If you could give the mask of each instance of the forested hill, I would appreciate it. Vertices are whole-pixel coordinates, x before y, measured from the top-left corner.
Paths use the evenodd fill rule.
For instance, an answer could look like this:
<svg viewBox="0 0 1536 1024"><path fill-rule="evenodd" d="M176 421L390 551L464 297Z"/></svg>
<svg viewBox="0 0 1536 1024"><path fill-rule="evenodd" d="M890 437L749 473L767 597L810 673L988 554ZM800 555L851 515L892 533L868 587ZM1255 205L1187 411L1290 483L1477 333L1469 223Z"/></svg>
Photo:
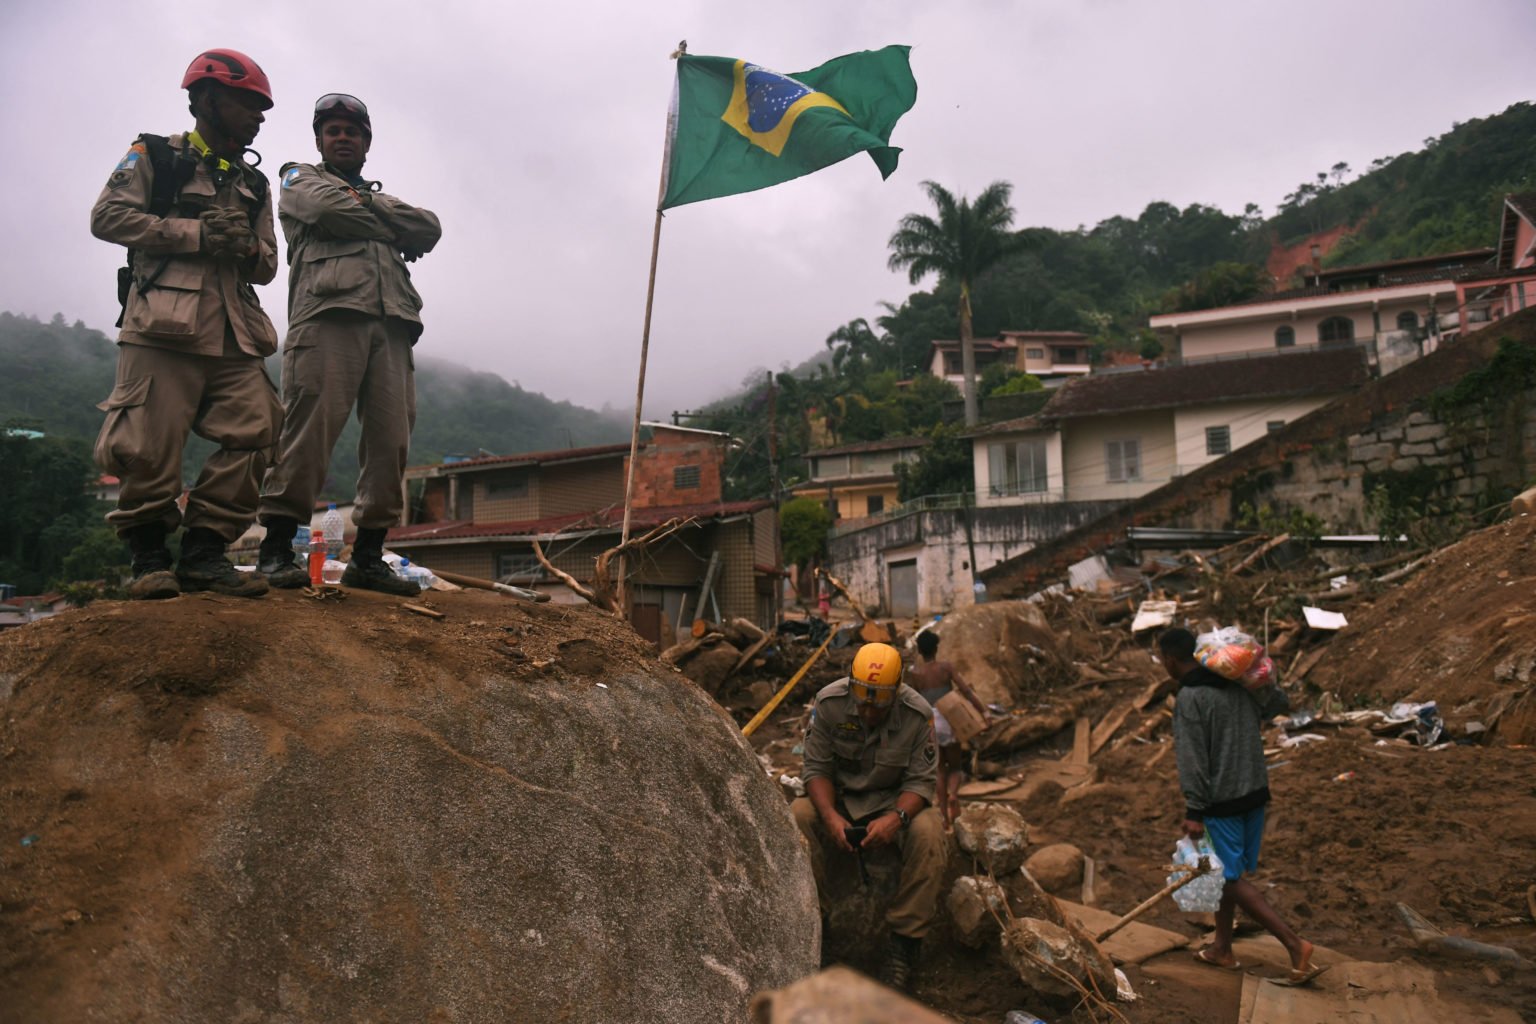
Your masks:
<svg viewBox="0 0 1536 1024"><path fill-rule="evenodd" d="M411 453L412 464L432 463L454 453L473 454L480 450L502 454L610 443L628 438L627 417L610 418L594 411L525 391L493 374L477 372L445 360L418 360L416 376L418 412ZM0 312L0 425L29 427L53 435L93 440L103 418L96 406L113 389L116 347L105 335L78 322L71 326L57 315L50 322ZM338 443L324 497L350 499L356 478L357 423L354 416ZM207 448L200 445L189 452L185 479L193 480ZM275 384L278 380L278 359L273 356L267 367Z"/></svg>

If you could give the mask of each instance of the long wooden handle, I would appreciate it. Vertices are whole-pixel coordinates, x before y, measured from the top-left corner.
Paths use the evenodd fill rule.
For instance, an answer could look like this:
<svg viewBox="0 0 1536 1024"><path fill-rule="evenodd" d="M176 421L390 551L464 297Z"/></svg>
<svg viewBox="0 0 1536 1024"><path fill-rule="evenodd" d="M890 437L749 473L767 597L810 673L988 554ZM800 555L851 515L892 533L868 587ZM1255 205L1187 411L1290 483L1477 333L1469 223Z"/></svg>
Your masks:
<svg viewBox="0 0 1536 1024"><path fill-rule="evenodd" d="M1105 930L1094 936L1095 942L1101 943L1128 924L1144 914L1162 899L1205 874L1208 869L1204 868L1190 872L1184 877L1168 884L1160 891L1133 909Z"/></svg>
<svg viewBox="0 0 1536 1024"><path fill-rule="evenodd" d="M792 677L742 729L743 737L749 737L768 718L827 648L833 635L830 631L828 636Z"/></svg>
<svg viewBox="0 0 1536 1024"><path fill-rule="evenodd" d="M433 574L440 578L460 586L497 592L536 603L547 603L550 599L549 595L541 592L453 572L432 569Z"/></svg>

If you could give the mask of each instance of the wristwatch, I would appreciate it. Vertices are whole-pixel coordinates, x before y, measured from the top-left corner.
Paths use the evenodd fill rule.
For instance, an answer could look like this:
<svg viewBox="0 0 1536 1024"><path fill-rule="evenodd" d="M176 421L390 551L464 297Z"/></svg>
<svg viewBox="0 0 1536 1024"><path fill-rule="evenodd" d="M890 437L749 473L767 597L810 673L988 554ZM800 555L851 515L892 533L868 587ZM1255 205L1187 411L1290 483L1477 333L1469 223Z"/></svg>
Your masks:
<svg viewBox="0 0 1536 1024"><path fill-rule="evenodd" d="M910 825L910 815L900 807L893 808L901 823L902 827L906 827Z"/></svg>

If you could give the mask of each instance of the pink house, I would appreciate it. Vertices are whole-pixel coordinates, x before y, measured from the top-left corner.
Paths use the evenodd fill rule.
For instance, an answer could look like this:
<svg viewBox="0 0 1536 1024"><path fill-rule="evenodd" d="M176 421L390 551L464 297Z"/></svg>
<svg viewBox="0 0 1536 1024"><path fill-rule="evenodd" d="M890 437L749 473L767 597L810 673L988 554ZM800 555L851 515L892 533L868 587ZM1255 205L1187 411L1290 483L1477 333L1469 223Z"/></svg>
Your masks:
<svg viewBox="0 0 1536 1024"><path fill-rule="evenodd" d="M1483 273L1471 275L1458 281L1456 294L1457 308L1462 310L1468 330L1536 304L1536 191L1505 196L1494 266Z"/></svg>

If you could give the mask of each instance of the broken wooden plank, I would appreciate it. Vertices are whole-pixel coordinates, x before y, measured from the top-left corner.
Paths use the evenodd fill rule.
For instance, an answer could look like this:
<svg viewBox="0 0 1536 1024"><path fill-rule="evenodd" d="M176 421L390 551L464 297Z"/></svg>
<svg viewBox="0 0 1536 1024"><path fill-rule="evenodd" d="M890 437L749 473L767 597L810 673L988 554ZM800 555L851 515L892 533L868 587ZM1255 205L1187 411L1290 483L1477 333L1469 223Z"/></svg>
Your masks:
<svg viewBox="0 0 1536 1024"><path fill-rule="evenodd" d="M1076 718L1075 725L1073 747L1067 759L1069 763L1077 765L1087 765L1090 759L1091 721L1085 716Z"/></svg>
<svg viewBox="0 0 1536 1024"><path fill-rule="evenodd" d="M1188 936L1136 921L1119 931L1102 944L1105 954L1119 964L1138 964L1169 951L1187 947L1191 941ZM1112 926L1120 917L1102 909L1057 898L1056 903L1065 917L1075 922L1091 935Z"/></svg>
<svg viewBox="0 0 1536 1024"><path fill-rule="evenodd" d="M445 613L436 610L425 606L409 603L404 603L401 607L415 614L439 620L445 618Z"/></svg>
<svg viewBox="0 0 1536 1024"><path fill-rule="evenodd" d="M1090 757L1098 752L1119 729L1132 709L1132 704L1127 703L1121 705L1118 709L1105 717L1093 730L1090 738L1089 749Z"/></svg>

